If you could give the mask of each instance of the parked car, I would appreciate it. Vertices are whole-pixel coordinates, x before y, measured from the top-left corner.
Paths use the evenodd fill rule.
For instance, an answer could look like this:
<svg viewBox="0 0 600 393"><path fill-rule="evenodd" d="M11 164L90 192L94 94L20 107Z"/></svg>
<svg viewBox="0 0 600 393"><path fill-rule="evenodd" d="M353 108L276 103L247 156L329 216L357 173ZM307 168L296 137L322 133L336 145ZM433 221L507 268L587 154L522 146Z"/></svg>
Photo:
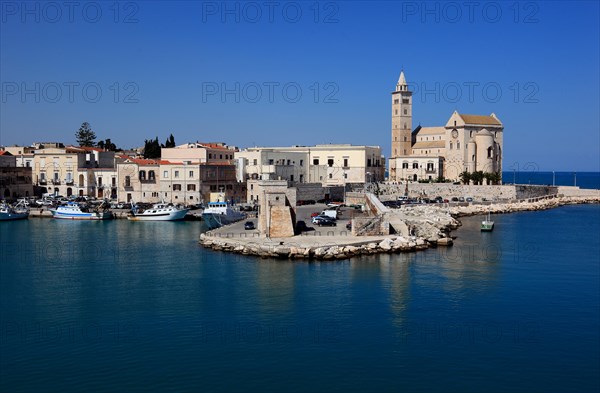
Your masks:
<svg viewBox="0 0 600 393"><path fill-rule="evenodd" d="M435 203L443 203L444 200L443 199L441 196L437 196L434 200Z"/></svg>
<svg viewBox="0 0 600 393"><path fill-rule="evenodd" d="M251 221L247 221L244 225L244 229L247 230L254 230L255 228L255 226L253 222Z"/></svg>
<svg viewBox="0 0 600 393"><path fill-rule="evenodd" d="M326 216L317 216L312 218L312 223L319 226L337 226L336 221Z"/></svg>
<svg viewBox="0 0 600 393"><path fill-rule="evenodd" d="M313 227L309 227L307 226L305 221L301 220L300 220L296 222L296 225L295 230L296 234L301 234L299 233L310 231L315 229Z"/></svg>
<svg viewBox="0 0 600 393"><path fill-rule="evenodd" d="M473 202L473 198L471 197L467 197L466 200L466 202Z"/></svg>
<svg viewBox="0 0 600 393"><path fill-rule="evenodd" d="M457 197L452 197L451 200L453 202L458 202L459 200L459 198Z"/></svg>
<svg viewBox="0 0 600 393"><path fill-rule="evenodd" d="M321 214L318 212L314 212L312 213L311 214L311 218L314 217L318 216Z"/></svg>
<svg viewBox="0 0 600 393"><path fill-rule="evenodd" d="M460 202L464 202L465 200L465 198L463 197L459 197L458 200Z"/></svg>

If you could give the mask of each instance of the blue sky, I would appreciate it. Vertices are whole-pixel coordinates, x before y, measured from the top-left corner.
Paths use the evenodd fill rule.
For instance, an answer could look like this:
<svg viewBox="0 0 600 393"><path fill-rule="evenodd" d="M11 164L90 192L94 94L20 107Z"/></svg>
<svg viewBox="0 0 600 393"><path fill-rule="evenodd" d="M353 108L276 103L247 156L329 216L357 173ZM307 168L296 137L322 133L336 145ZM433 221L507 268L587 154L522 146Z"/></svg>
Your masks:
<svg viewBox="0 0 600 393"><path fill-rule="evenodd" d="M387 2L172 2L148 1L144 2L81 2L72 7L62 2L1 2L0 71L2 94L0 121L0 145L27 144L45 139L74 143L74 134L84 120L91 124L99 139L110 138L121 147L142 146L144 139L158 137L162 141L172 132L178 144L189 141L221 141L237 146L342 143L381 145L387 157L390 151L390 96L402 67L414 91L413 124L427 126L444 125L453 111L478 114L496 113L505 125L504 168L536 167L540 170L600 170L599 2L476 2Z"/></svg>

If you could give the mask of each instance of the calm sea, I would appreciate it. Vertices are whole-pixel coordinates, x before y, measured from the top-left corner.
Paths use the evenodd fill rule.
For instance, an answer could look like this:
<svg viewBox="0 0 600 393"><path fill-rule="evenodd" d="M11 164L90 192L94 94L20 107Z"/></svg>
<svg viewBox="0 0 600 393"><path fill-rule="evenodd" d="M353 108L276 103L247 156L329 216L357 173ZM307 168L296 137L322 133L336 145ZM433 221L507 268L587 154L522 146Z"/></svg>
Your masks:
<svg viewBox="0 0 600 393"><path fill-rule="evenodd" d="M282 391L395 392L405 391L502 392L598 391L600 362L600 206L568 206L548 211L495 216L496 228L492 233L480 233L478 217L464 218L455 247L412 254L371 256L341 262L313 263L254 258L208 251L196 244L202 226L197 222L178 223L76 222L42 219L0 223L0 391L221 391L278 392Z"/></svg>
<svg viewBox="0 0 600 393"><path fill-rule="evenodd" d="M600 189L600 172L539 172L533 164L531 167L526 167L513 171L503 171L503 183L530 184L568 186L576 186L587 189Z"/></svg>

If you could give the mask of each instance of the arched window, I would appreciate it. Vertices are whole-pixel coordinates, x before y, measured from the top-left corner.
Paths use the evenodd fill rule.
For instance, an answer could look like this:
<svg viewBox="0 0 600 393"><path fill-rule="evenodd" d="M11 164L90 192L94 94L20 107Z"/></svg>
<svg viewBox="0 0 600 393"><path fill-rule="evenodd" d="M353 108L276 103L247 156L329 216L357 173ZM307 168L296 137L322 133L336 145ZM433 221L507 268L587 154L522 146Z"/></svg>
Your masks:
<svg viewBox="0 0 600 393"><path fill-rule="evenodd" d="M460 142L457 142L457 149L460 149Z"/></svg>
<svg viewBox="0 0 600 393"><path fill-rule="evenodd" d="M407 140L407 138L405 135L404 137L404 142L408 141Z"/></svg>
<svg viewBox="0 0 600 393"><path fill-rule="evenodd" d="M412 168L414 169L418 169L419 167L418 162L413 162Z"/></svg>
<svg viewBox="0 0 600 393"><path fill-rule="evenodd" d="M155 172L152 170L151 169L148 173L148 179L152 181L155 180Z"/></svg>
<svg viewBox="0 0 600 393"><path fill-rule="evenodd" d="M126 176L125 179L125 185L123 186L127 187L130 187L131 185L131 181L130 176Z"/></svg>
<svg viewBox="0 0 600 393"><path fill-rule="evenodd" d="M487 153L488 158L492 158L493 149L494 148L490 146L489 148L488 146Z"/></svg>
<svg viewBox="0 0 600 393"><path fill-rule="evenodd" d="M146 178L146 172L143 170L142 169L139 173L139 179L141 180L145 180Z"/></svg>
<svg viewBox="0 0 600 393"><path fill-rule="evenodd" d="M453 149L453 144L454 143L450 142L449 147L451 149Z"/></svg>

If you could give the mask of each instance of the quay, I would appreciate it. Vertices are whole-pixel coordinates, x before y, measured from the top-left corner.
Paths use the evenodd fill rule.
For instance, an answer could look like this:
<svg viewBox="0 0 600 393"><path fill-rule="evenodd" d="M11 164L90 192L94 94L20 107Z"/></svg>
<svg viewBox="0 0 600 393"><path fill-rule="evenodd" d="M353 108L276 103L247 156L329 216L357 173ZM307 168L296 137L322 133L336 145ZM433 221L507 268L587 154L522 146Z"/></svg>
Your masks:
<svg viewBox="0 0 600 393"><path fill-rule="evenodd" d="M348 259L355 256L388 253L413 252L439 246L452 246L453 239L449 232L456 229L461 225L458 217L490 214L503 214L516 212L544 210L571 204L600 204L600 190L582 190L576 189L568 195L560 194L544 195L508 202L451 203L407 205L399 209L380 208L375 217L354 216L352 209L344 208L337 227L319 228L290 237L271 238L263 236L256 230L246 231L242 221L201 234L199 242L202 246L217 251L231 252L266 258L278 258L332 260ZM351 231L345 230L347 222L352 220L353 224L365 220L378 220L386 223L394 229L384 234L361 236L355 229ZM308 220L312 210L317 211L321 206L300 206L296 208L297 219Z"/></svg>

